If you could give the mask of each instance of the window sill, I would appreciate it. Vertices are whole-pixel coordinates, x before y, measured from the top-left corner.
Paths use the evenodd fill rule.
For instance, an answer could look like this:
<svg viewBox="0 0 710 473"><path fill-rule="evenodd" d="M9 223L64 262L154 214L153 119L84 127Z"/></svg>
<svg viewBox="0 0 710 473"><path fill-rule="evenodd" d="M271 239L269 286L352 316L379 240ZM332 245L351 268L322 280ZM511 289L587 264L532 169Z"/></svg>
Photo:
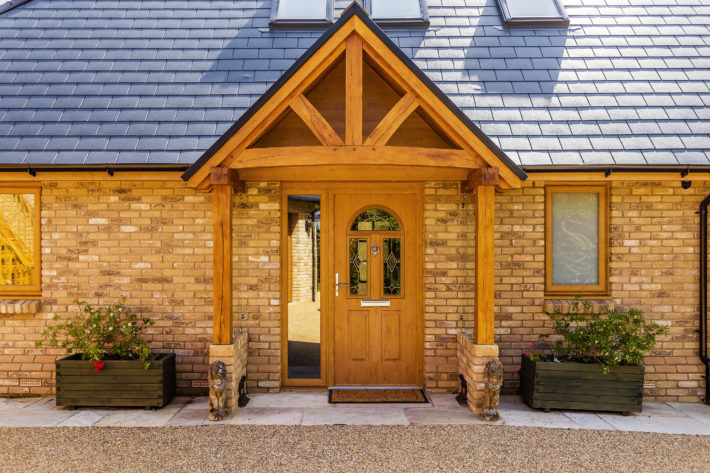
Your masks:
<svg viewBox="0 0 710 473"><path fill-rule="evenodd" d="M332 26L333 22L329 20L274 20L269 23L269 27L275 29L293 29L316 28L326 28Z"/></svg>
<svg viewBox="0 0 710 473"><path fill-rule="evenodd" d="M567 313L575 302L579 302L579 313L585 314L598 313L607 313L614 309L614 305L613 300L607 298L597 299L582 299L578 300L573 298L546 298L543 306L545 313ZM589 309L584 308L585 302L590 305Z"/></svg>
<svg viewBox="0 0 710 473"><path fill-rule="evenodd" d="M39 312L41 308L41 300L17 299L18 300L0 299L0 315L13 314L35 314Z"/></svg>

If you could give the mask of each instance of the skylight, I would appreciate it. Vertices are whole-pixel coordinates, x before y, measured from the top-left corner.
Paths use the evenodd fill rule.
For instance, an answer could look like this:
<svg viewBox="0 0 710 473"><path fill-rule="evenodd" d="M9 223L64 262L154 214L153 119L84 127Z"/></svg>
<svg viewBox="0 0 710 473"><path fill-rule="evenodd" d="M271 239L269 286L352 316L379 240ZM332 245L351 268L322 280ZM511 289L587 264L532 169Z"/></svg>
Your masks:
<svg viewBox="0 0 710 473"><path fill-rule="evenodd" d="M376 21L385 20L420 20L425 19L426 4L417 0L370 0L371 7L370 9L372 18Z"/></svg>
<svg viewBox="0 0 710 473"><path fill-rule="evenodd" d="M564 26L569 25L569 20L559 0L498 0L499 6L505 25L511 27L556 26Z"/></svg>
<svg viewBox="0 0 710 473"><path fill-rule="evenodd" d="M271 24L285 24L306 25L311 24L315 25L328 23L332 23L332 0L273 0Z"/></svg>

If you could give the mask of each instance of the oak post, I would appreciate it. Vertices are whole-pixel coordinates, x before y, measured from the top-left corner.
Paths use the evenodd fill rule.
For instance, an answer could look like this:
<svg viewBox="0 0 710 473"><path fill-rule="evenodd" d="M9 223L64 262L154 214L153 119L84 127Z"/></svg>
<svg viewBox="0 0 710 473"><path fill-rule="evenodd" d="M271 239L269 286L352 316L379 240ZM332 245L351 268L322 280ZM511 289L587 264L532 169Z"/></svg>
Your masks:
<svg viewBox="0 0 710 473"><path fill-rule="evenodd" d="M362 38L354 33L346 40L346 100L345 113L346 111L345 131L346 137L345 144L350 145L362 145L363 141L362 132L363 110L363 84L362 80L363 66L363 61Z"/></svg>
<svg viewBox="0 0 710 473"><path fill-rule="evenodd" d="M214 224L213 231L213 263L214 267L213 280L213 344L231 344L232 340L232 211L232 189L241 189L243 185L233 169L216 167L211 169L211 180L213 191Z"/></svg>
<svg viewBox="0 0 710 473"><path fill-rule="evenodd" d="M476 213L476 238L475 261L475 344L489 345L494 343L494 304L495 300L494 287L494 267L495 223L494 219L495 205L495 185L479 185L476 189L475 209Z"/></svg>

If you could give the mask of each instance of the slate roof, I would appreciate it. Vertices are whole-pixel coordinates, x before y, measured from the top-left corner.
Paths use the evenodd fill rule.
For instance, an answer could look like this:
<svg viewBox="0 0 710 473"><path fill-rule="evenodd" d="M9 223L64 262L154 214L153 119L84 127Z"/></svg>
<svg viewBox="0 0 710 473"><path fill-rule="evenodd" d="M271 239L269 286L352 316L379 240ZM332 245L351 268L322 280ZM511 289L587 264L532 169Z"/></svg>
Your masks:
<svg viewBox="0 0 710 473"><path fill-rule="evenodd" d="M271 1L201 0L33 0L0 15L0 164L190 164L196 160L314 43L324 30L275 30L268 28ZM710 165L710 5L702 0L563 0L572 25L567 29L504 29L495 0L429 0L429 28L385 28L386 33L454 102L517 163L524 165L686 165ZM350 1L336 1L336 19Z"/></svg>

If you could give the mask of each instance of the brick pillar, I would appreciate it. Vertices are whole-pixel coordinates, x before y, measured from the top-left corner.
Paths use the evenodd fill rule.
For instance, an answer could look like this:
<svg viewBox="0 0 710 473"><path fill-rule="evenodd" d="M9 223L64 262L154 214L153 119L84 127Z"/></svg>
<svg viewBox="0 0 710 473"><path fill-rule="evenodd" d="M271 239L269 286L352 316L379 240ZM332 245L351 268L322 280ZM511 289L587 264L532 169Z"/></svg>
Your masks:
<svg viewBox="0 0 710 473"><path fill-rule="evenodd" d="M485 383L484 374L485 366L491 359L498 358L499 350L497 344L483 345L475 344L471 335L459 332L457 335L458 359L458 365L459 373L463 375L468 387L468 406L471 411L475 413L480 413L483 405Z"/></svg>
<svg viewBox="0 0 710 473"><path fill-rule="evenodd" d="M230 414L236 410L238 397L238 387L240 379L246 374L247 360L247 333L238 334L232 344L218 345L210 345L210 365L214 362L219 360L225 363L227 370L227 376L228 386L225 395L225 407Z"/></svg>

